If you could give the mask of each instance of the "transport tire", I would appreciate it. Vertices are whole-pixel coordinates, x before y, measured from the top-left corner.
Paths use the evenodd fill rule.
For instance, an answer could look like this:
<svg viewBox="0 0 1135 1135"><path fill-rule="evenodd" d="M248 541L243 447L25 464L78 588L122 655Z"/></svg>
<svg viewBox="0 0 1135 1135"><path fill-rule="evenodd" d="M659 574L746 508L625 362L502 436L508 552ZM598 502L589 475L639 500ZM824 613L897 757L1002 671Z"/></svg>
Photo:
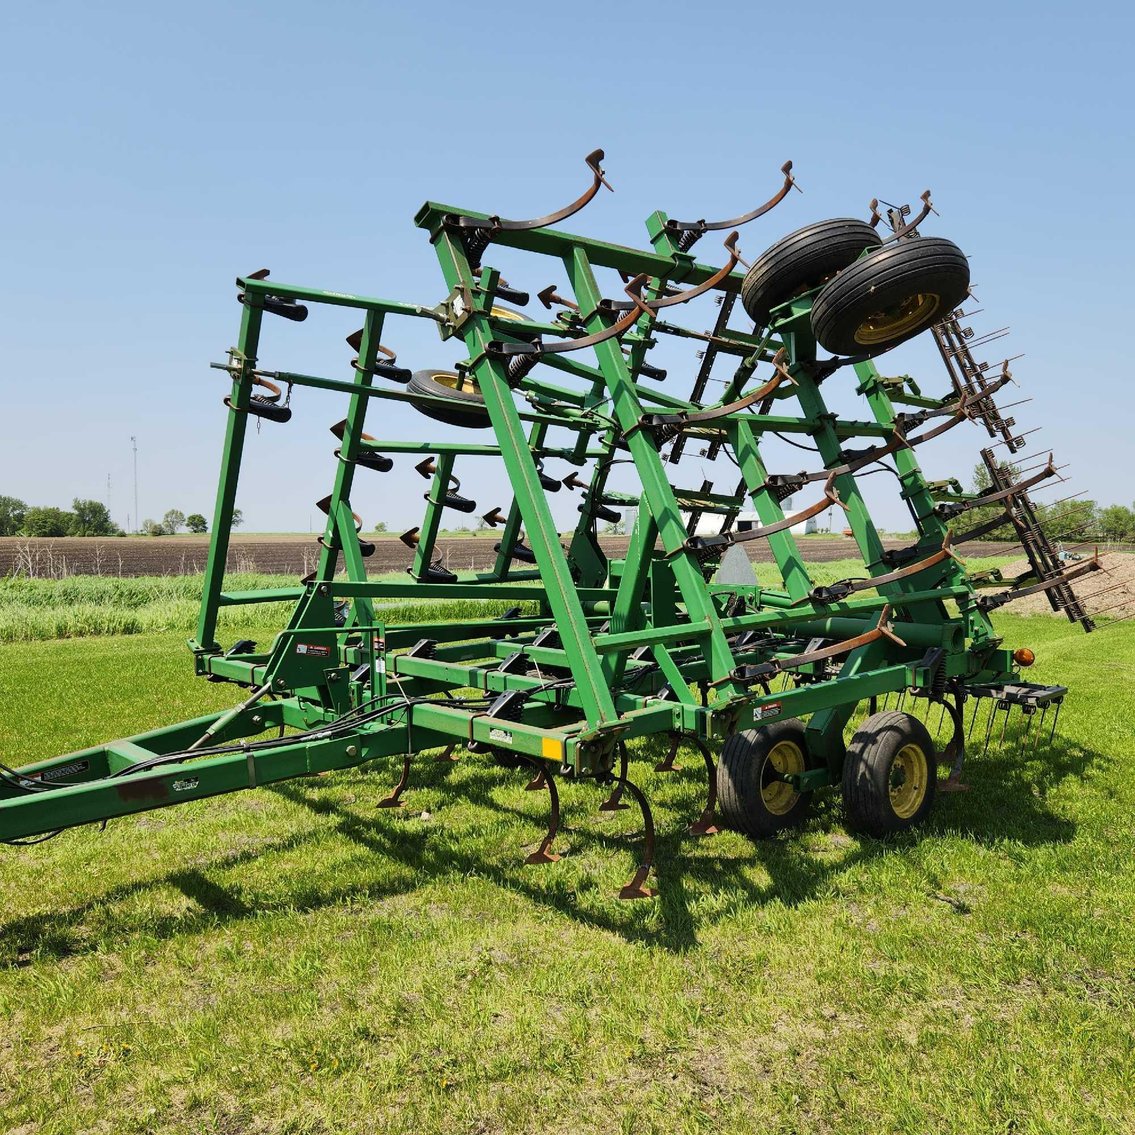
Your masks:
<svg viewBox="0 0 1135 1135"><path fill-rule="evenodd" d="M474 380L467 375L463 379L453 370L419 370L412 375L406 388L408 394L446 400L450 405L442 406L428 402L414 402L415 408L428 417L449 424L467 428L490 428L491 422L481 394ZM499 320L519 325L533 322L523 313L501 305L493 305L491 315ZM518 326L514 333L516 338L525 340L535 337L527 334Z"/></svg>
<svg viewBox="0 0 1135 1135"><path fill-rule="evenodd" d="M970 279L969 262L956 244L942 237L901 239L867 254L833 278L816 296L811 311L812 330L819 344L835 354L846 356L875 354L916 336L951 313L967 297Z"/></svg>
<svg viewBox="0 0 1135 1135"><path fill-rule="evenodd" d="M869 836L880 837L914 827L925 819L934 803L937 777L937 756L932 739L922 722L911 714L889 711L870 716L853 737L848 747L843 770L842 787L847 822L853 829Z"/></svg>
<svg viewBox="0 0 1135 1135"><path fill-rule="evenodd" d="M755 261L743 280L740 293L742 305L758 326L767 326L771 309L803 292L819 286L855 261L866 250L881 245L880 235L868 224L853 217L819 222L793 232L771 246Z"/></svg>
<svg viewBox="0 0 1135 1135"><path fill-rule="evenodd" d="M769 838L784 830L800 825L807 813L812 793L799 793L786 781L779 779L779 774L804 772L809 767L803 722L793 718L733 734L726 739L717 768L718 805L724 822L730 827L755 839Z"/></svg>
<svg viewBox="0 0 1135 1135"><path fill-rule="evenodd" d="M415 409L432 419L456 426L471 428L487 428L492 424L479 389L470 377L465 376L464 381L455 371L437 370L420 370L413 373L406 388L408 394L443 400L448 404L443 405L433 402L414 402Z"/></svg>

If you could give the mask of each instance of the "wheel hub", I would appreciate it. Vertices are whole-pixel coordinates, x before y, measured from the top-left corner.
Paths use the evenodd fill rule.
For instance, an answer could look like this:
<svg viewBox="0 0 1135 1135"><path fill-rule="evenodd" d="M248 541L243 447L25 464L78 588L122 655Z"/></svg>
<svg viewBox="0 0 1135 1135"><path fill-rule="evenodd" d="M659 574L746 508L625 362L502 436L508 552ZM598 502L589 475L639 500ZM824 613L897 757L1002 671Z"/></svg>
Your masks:
<svg viewBox="0 0 1135 1135"><path fill-rule="evenodd" d="M929 778L929 764L923 750L917 744L909 744L901 749L896 755L892 764L889 781L889 792L892 809L899 818L908 819L918 811L926 797Z"/></svg>
<svg viewBox="0 0 1135 1135"><path fill-rule="evenodd" d="M873 346L902 337L916 328L924 326L938 310L941 301L939 295L932 293L917 293L899 302L872 314L861 322L854 335L855 341L864 346Z"/></svg>
<svg viewBox="0 0 1135 1135"><path fill-rule="evenodd" d="M804 754L797 745L788 741L781 741L770 750L762 770L762 800L767 810L774 815L783 815L790 811L799 797L799 793L784 777L805 772Z"/></svg>

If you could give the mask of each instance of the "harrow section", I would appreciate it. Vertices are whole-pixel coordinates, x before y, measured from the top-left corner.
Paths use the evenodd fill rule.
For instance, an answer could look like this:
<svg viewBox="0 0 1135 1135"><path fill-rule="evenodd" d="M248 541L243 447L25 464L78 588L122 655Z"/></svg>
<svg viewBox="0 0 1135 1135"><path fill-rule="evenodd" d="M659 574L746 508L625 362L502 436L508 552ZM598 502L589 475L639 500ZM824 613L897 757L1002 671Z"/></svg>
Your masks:
<svg viewBox="0 0 1135 1135"><path fill-rule="evenodd" d="M615 245L557 229L608 186L598 150L586 159L591 184L570 204L536 220L517 221L428 202L415 217L438 257L446 294L429 306L274 282L265 269L237 279L241 329L227 359L226 430L203 603L192 650L198 675L249 691L233 710L0 774L0 837L11 842L110 817L393 756L402 772L384 806L398 806L420 752L483 754L531 774L529 789L548 792L552 820L530 862L551 863L559 816L558 777L596 781L606 810L636 805L644 817L645 853L621 897L646 897L655 833L648 801L631 778L631 741L663 733L671 742L666 771L683 743L698 749L708 772L706 803L689 831L708 836L721 821L759 838L798 823L814 790L841 784L851 824L877 835L918 824L934 802L940 755L959 784L966 746L965 702L988 697L1031 714L1067 692L1020 682L1029 654L1005 647L987 613L1020 595L1043 589L1057 609L1092 629L1071 585L1095 560L1064 567L1043 535L1028 493L1058 475L1050 459L1035 475L1016 475L983 450L993 487L982 495L924 478L919 447L961 424L978 424L1014 454L1025 442L994 402L1010 371L977 363L958 307L968 298L968 262L952 242L919 234L931 206L870 217L819 222L777 241L743 273L738 228L770 212L795 186L790 162L769 201L730 222L677 222L658 211L647 219L649 249ZM317 503L326 518L317 568L290 590L226 591L224 569L249 419L282 429L301 408L297 392L339 396L330 492ZM405 534L408 576L401 583L368 579L365 561L374 550L351 503L356 477L383 477L405 462L426 482L423 518ZM342 378L260 367L265 315L301 322L319 304L359 312ZM995 593L980 588L1004 580L971 577L951 546L967 512L996 505L1017 532L1033 570ZM812 579L795 530L829 508L838 510L864 563L862 576L819 586ZM434 554L446 509L498 528L495 565L487 572L451 572ZM877 359L924 330L936 336L950 381L940 396L880 372ZM910 547L887 553L863 495L862 476L889 470L918 530ZM293 616L265 652L248 640L223 646L216 633L221 608L293 599ZM403 368L392 345L403 320L425 320L463 352L453 368ZM374 402L408 402L426 418L451 426L456 441L380 436L364 430ZM716 580L723 555L753 541L768 541L783 580L777 588ZM485 614L458 622L386 623L384 602L423 599L477 600ZM564 279L535 293L543 309L529 317L530 296L484 262L496 248L523 254L534 285L556 272ZM648 360L664 340L701 348L688 397L675 393L679 375ZM457 475L472 461L495 461L501 497L482 512ZM908 695L949 715L953 733L941 755L919 719L888 704ZM814 450L814 468L793 472L767 466L772 438ZM634 509L626 558L607 559L596 531ZM702 476L686 488L698 447L709 461L725 456L733 473L726 492ZM679 318L686 305L712 292L720 305L711 331ZM853 418L831 412L824 391L832 386L854 389L864 410ZM562 534L550 502L574 499L574 530ZM635 492L613 488L614 467L633 472ZM848 740L848 726L861 702L871 714ZM719 266L693 258L701 241ZM729 230L716 255L707 237Z"/></svg>

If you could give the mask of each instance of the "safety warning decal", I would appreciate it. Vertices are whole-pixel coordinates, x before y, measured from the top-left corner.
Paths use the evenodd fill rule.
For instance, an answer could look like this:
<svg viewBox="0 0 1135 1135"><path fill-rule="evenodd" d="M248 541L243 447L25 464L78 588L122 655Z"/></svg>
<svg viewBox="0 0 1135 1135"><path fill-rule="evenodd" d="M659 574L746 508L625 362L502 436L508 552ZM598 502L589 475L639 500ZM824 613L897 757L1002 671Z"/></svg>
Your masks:
<svg viewBox="0 0 1135 1135"><path fill-rule="evenodd" d="M330 657L331 653L331 649L329 645L305 643L297 643L295 651L296 654L323 658Z"/></svg>

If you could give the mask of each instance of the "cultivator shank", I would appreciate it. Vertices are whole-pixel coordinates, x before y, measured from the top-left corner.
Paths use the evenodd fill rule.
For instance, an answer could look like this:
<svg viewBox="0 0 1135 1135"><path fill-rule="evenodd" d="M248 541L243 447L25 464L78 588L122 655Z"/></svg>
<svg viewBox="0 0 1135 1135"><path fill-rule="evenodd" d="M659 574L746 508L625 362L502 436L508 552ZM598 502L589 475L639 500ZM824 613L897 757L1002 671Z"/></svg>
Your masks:
<svg viewBox="0 0 1135 1135"><path fill-rule="evenodd" d="M553 227L582 210L607 183L598 150L586 159L592 183L572 204L527 222L427 202L415 217L438 257L445 295L431 306L271 282L265 270L237 279L242 326L228 359L227 425L203 603L192 649L198 674L252 691L234 710L7 773L0 784L0 835L9 840L291 777L396 757L402 773L385 806L399 804L419 752L487 754L530 773L529 789L548 793L552 822L529 862L554 863L561 780L595 780L609 812L634 804L642 815L646 851L621 897L647 896L655 831L648 801L630 777L635 740L664 734L672 744L665 771L683 743L698 748L710 777L706 803L690 832L707 836L723 821L760 837L796 823L814 789L842 783L851 822L868 832L896 831L920 820L933 799L938 755L919 721L878 704L908 694L955 725L944 753L958 782L965 746L961 713L967 697L1021 705L1029 714L1066 693L1024 685L987 612L1033 590L1091 630L1070 584L1095 561L1065 569L1043 535L1028 492L1057 474L1050 461L1034 476L1017 476L983 450L992 488L981 496L925 480L918 450L949 429L976 423L1015 453L1025 442L993 402L1010 375L977 362L957 309L967 296L968 268L953 244L918 234L928 212L891 211L891 222L829 221L784 237L742 274L737 227L768 214L794 187L790 162L771 200L731 222L677 222L658 212L648 219L649 250L606 243ZM225 565L249 416L283 429L294 415L315 413L317 393L347 400L330 427L336 441L317 567L293 589L226 591ZM370 580L365 562L374 549L351 502L355 479L412 470L425 481L422 519L405 534L407 578ZM261 366L265 315L298 320L326 305L360 313L340 378ZM1033 571L998 594L983 594L952 547L952 521L996 503L1017 532ZM802 524L834 508L852 534L864 575L817 586L796 535ZM487 572L453 572L437 554L445 512L481 516L496 532L496 561ZM880 372L875 359L915 334L933 329L950 379L940 396ZM223 607L294 600L292 619L265 652L247 641L224 648L215 632ZM862 476L889 469L917 529L910 547L887 551L862 496ZM392 348L403 320L426 320L462 354L451 368L402 368ZM407 403L449 431L437 441L364 432L373 403ZM759 541L773 552L780 586L714 582L723 554ZM383 619L384 603L425 598L473 601L483 613L467 619L398 625ZM519 311L530 299L487 264L498 247L525 256L535 285L555 274L535 319ZM460 479L474 461L496 463L498 499L475 502ZM815 450L813 467L796 473L767 465L780 437ZM627 554L610 559L597 532L633 509ZM864 412L850 419L829 411L824 385L853 386ZM725 492L694 472L697 446L732 469ZM685 397L671 356L690 339L701 354ZM681 314L711 292L720 305L708 332ZM574 502L573 531L561 533L551 502ZM689 251L710 232L731 230L723 246L704 241L707 264ZM860 702L873 713L848 742L845 733ZM666 367L647 360L665 342Z"/></svg>

